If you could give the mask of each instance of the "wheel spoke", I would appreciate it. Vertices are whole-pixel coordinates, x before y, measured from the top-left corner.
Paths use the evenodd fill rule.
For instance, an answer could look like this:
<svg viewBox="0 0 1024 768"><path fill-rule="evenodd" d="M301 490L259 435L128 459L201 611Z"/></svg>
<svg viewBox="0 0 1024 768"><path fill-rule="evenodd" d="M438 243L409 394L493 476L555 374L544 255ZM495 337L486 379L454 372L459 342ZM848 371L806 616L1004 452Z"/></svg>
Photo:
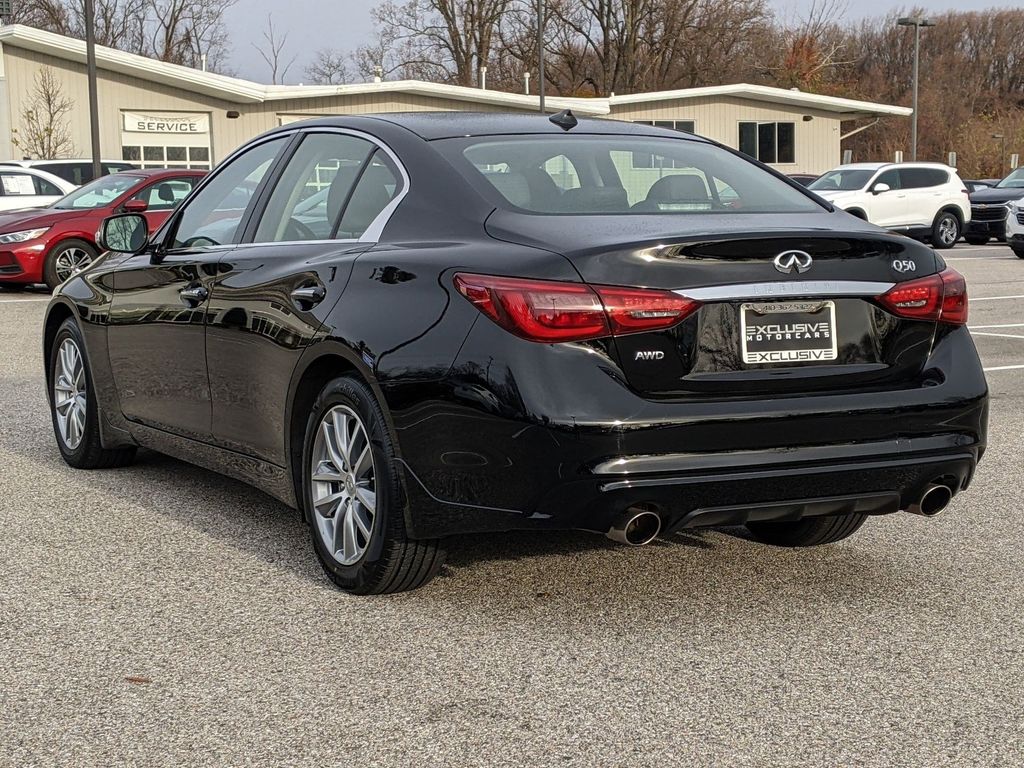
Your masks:
<svg viewBox="0 0 1024 768"><path fill-rule="evenodd" d="M333 425L328 423L326 420L321 425L321 429L324 445L330 462L339 473L344 471L345 467L344 460L338 449Z"/></svg>
<svg viewBox="0 0 1024 768"><path fill-rule="evenodd" d="M350 562L358 558L359 553L359 549L356 537L356 528L354 520L354 511L352 505L349 505L343 520L343 557L346 562Z"/></svg>
<svg viewBox="0 0 1024 768"><path fill-rule="evenodd" d="M367 442L355 463L351 473L357 481L363 478L366 473L372 468L372 457L369 443Z"/></svg>
<svg viewBox="0 0 1024 768"><path fill-rule="evenodd" d="M372 518L367 513L366 509L361 505L355 505L352 514L356 525L362 534L364 541L369 542L372 529Z"/></svg>
<svg viewBox="0 0 1024 768"><path fill-rule="evenodd" d="M341 490L314 500L314 505L318 510L324 507L332 505L339 501L342 501L349 496L345 490Z"/></svg>
<svg viewBox="0 0 1024 768"><path fill-rule="evenodd" d="M365 486L360 485L355 488L355 494L360 503L371 513L375 513L376 509L376 496L374 491L370 488Z"/></svg>
<svg viewBox="0 0 1024 768"><path fill-rule="evenodd" d="M313 482L338 483L344 482L344 475L335 469L331 461L321 461L311 477Z"/></svg>
<svg viewBox="0 0 1024 768"><path fill-rule="evenodd" d="M332 421L336 443L336 447L338 452L344 460L344 465L338 469L348 469L350 460L350 452L348 426L350 421L347 415L337 409L332 412Z"/></svg>

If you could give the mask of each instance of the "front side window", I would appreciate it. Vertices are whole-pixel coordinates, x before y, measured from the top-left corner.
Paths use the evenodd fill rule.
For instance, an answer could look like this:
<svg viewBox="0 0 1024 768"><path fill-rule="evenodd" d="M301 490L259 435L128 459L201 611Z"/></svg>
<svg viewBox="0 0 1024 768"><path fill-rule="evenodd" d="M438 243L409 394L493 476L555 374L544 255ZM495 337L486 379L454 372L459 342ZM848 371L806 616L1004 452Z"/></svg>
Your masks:
<svg viewBox="0 0 1024 768"><path fill-rule="evenodd" d="M874 174L874 170L852 169L838 169L827 172L807 185L809 189L817 191L854 191L863 189Z"/></svg>
<svg viewBox="0 0 1024 768"><path fill-rule="evenodd" d="M288 163L267 203L254 237L254 242L304 241L330 239L358 177L376 146L367 140L348 135L327 133L314 133L306 136Z"/></svg>
<svg viewBox="0 0 1024 768"><path fill-rule="evenodd" d="M875 180L872 185L873 188L879 184L887 184L890 190L897 190L902 188L902 175L900 169L890 169L880 174Z"/></svg>
<svg viewBox="0 0 1024 768"><path fill-rule="evenodd" d="M563 137L539 136L445 139L433 143L475 186L500 205L538 214L608 214L655 213L678 214L726 212L807 212L823 210L814 200L751 163L714 145L694 140L639 136L604 136L570 135ZM577 169L585 170L577 185L551 194L532 183L531 173L551 159L565 157ZM635 154L650 155L654 166L637 168L632 160Z"/></svg>
<svg viewBox="0 0 1024 768"><path fill-rule="evenodd" d="M259 144L224 165L182 210L175 226L170 248L212 246L237 243L241 236L241 224L261 182L291 136L283 136Z"/></svg>
<svg viewBox="0 0 1024 768"><path fill-rule="evenodd" d="M55 203L52 207L56 209L93 209L100 208L110 205L118 198L140 183L140 176L115 174L102 177L91 182L70 193Z"/></svg>
<svg viewBox="0 0 1024 768"><path fill-rule="evenodd" d="M762 162L772 164L795 163L795 123L789 122L739 122L739 151Z"/></svg>
<svg viewBox="0 0 1024 768"><path fill-rule="evenodd" d="M131 198L147 202L147 210L151 211L172 210L188 195L194 185L196 179L188 177L164 180L145 188Z"/></svg>

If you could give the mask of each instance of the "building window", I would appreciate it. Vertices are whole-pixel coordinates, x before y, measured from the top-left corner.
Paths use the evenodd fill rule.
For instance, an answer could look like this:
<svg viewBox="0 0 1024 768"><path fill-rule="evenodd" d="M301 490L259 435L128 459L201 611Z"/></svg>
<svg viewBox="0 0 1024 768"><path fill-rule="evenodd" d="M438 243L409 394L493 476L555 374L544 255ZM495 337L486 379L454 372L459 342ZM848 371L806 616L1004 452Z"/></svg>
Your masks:
<svg viewBox="0 0 1024 768"><path fill-rule="evenodd" d="M644 125L666 128L683 132L691 133L695 132L695 120L638 120L633 122ZM643 153L633 153L632 168L648 168L667 167L672 168L677 167L673 164L664 166L657 165L657 160L654 155Z"/></svg>
<svg viewBox="0 0 1024 768"><path fill-rule="evenodd" d="M739 151L764 163L795 163L795 123L791 122L739 122Z"/></svg>
<svg viewBox="0 0 1024 768"><path fill-rule="evenodd" d="M210 153L208 147L147 145L124 145L122 149L122 159L129 162L139 164L144 168L187 168L205 170L210 170Z"/></svg>

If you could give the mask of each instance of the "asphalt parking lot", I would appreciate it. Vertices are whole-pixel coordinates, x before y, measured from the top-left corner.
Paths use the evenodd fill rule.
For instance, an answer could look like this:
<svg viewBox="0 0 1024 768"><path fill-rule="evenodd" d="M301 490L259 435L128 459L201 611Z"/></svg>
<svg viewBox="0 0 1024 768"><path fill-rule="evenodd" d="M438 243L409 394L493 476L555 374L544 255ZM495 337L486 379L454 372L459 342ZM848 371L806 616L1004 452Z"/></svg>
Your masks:
<svg viewBox="0 0 1024 768"><path fill-rule="evenodd" d="M468 536L453 543L446 572L423 590L392 597L352 599L332 589L311 554L306 530L295 514L253 489L169 458L144 453L133 468L101 472L73 472L57 456L44 400L39 337L46 296L38 291L0 294L0 765L321 765L586 766L1020 766L1024 760L1024 556L1022 437L1024 433L1024 263L1003 246L957 247L947 257L969 279L973 327L993 394L990 447L972 488L935 521L903 514L873 520L847 542L814 550L788 551L756 545L733 529L690 533L635 550L590 534Z"/></svg>

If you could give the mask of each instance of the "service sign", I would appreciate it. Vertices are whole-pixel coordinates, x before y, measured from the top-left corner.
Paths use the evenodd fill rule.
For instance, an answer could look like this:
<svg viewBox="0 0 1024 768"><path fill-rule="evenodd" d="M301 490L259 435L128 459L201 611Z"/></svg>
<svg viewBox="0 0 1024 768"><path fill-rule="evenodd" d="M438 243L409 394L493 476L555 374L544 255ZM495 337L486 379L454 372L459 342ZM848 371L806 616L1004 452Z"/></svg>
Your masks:
<svg viewBox="0 0 1024 768"><path fill-rule="evenodd" d="M138 133L177 134L209 134L209 114L163 113L159 114L145 113L123 112L123 119L124 131Z"/></svg>

